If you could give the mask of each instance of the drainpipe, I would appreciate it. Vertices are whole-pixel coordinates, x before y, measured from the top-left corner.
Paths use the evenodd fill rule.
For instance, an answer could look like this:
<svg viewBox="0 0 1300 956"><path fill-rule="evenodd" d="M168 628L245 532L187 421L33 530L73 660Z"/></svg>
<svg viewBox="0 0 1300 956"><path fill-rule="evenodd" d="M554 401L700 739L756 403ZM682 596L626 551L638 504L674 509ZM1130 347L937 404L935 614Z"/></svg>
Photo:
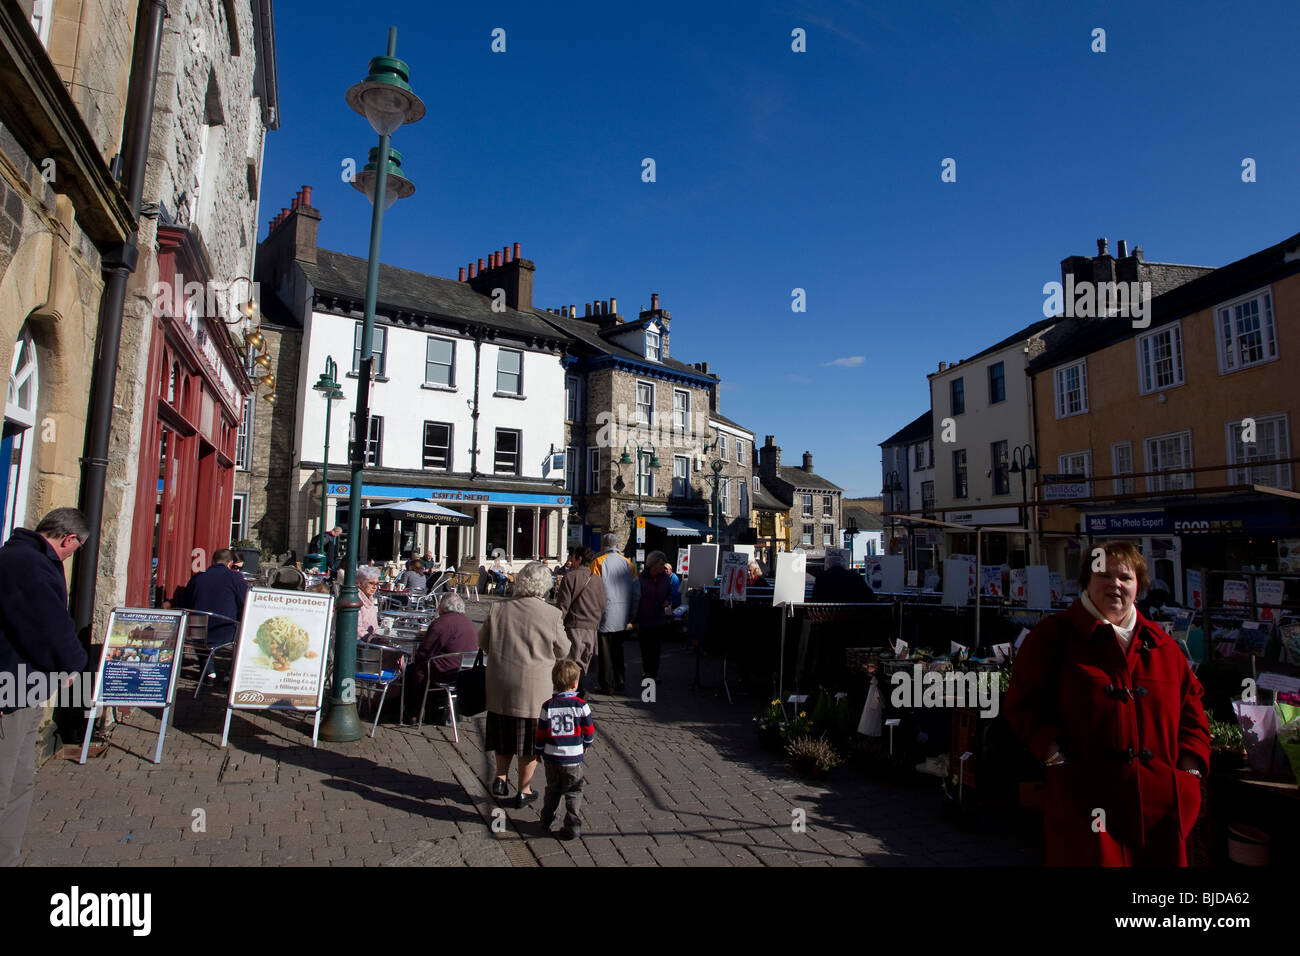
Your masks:
<svg viewBox="0 0 1300 956"><path fill-rule="evenodd" d="M79 505L88 520L90 538L78 552L73 569L73 619L84 647L90 649L100 545L100 537L124 305L128 282L138 260L137 233L133 232L122 243L106 251L101 262L105 283L98 316L98 339L92 372L86 444L82 462ZM142 0L137 15L136 35L119 167L126 173L120 185L135 221L139 218L146 169L166 5L164 0Z"/></svg>
<svg viewBox="0 0 1300 956"><path fill-rule="evenodd" d="M474 339L475 353L474 391L473 404L471 412L472 422L471 453L471 481L478 477L477 461L478 455L478 424L479 418L480 364L482 340L482 331L476 334Z"/></svg>

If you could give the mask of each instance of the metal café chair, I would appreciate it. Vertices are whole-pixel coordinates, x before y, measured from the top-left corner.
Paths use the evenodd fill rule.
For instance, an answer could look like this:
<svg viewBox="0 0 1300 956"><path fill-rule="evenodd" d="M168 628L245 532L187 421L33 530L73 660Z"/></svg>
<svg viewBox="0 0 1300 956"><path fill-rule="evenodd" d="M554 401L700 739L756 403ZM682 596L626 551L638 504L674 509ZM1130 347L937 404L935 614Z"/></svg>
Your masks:
<svg viewBox="0 0 1300 956"><path fill-rule="evenodd" d="M459 743L455 705L457 690L456 681L436 681L428 679L422 694L421 704L415 728L419 730L422 724L429 693L435 690L445 693L455 743ZM474 667L479 651L455 652L433 656L427 663L431 665L434 661L456 659L460 660L460 673L470 670Z"/></svg>
<svg viewBox="0 0 1300 956"><path fill-rule="evenodd" d="M389 687L400 680L405 668L407 652L401 648L369 641L358 641L355 679L357 686L366 685L370 688L372 696L375 689L380 689L380 699L376 709L370 737L374 738Z"/></svg>
<svg viewBox="0 0 1300 956"><path fill-rule="evenodd" d="M218 652L229 649L232 657L237 640L233 638L216 645L209 644L208 639L209 624L211 619L216 619L218 623L230 623L238 625L239 621L216 613L194 610L187 610L184 648L193 651L200 663L200 674L193 697L196 699L208 675L213 661Z"/></svg>

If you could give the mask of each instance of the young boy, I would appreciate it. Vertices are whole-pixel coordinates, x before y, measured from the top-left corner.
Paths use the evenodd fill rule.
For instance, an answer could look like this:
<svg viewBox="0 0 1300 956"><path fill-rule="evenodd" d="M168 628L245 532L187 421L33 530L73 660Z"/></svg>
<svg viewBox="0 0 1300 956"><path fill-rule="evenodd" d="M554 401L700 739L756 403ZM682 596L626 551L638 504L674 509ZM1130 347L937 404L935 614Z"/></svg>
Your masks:
<svg viewBox="0 0 1300 956"><path fill-rule="evenodd" d="M544 761L547 781L541 815L542 831L549 833L559 806L561 795L565 798L566 810L564 825L559 834L561 839L571 840L580 836L580 811L583 789L583 761L585 749L594 742L594 723L590 706L576 694L582 670L574 660L564 660L556 663L552 671L552 681L556 694L542 706L536 733L535 751Z"/></svg>

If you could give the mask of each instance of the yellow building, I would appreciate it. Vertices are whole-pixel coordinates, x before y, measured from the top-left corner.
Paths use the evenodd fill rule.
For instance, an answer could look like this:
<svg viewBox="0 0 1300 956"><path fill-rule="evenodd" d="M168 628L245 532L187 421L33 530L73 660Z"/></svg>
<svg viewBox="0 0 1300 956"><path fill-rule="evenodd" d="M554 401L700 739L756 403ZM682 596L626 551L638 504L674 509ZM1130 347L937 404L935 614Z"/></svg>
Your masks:
<svg viewBox="0 0 1300 956"><path fill-rule="evenodd" d="M1048 538L1043 542L1048 564L1071 580L1090 541L1124 536L1138 540L1154 572L1182 601L1188 569L1278 570L1280 541L1300 535L1300 499L1292 491L1292 454L1297 398L1294 377L1300 346L1300 238L1298 234L1257 253L1194 278L1154 298L1147 316L1070 320L1070 329L1030 364L1038 467L1036 493L1046 508L1043 530L1078 533L1078 538ZM1046 481L1048 475L1076 475L1075 481Z"/></svg>

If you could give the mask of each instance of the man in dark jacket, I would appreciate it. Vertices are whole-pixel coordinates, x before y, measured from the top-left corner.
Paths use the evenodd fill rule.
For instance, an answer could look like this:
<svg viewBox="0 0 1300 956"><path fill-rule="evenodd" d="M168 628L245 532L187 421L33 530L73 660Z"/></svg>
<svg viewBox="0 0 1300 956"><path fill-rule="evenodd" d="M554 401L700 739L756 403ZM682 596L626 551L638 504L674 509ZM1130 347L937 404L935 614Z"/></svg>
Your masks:
<svg viewBox="0 0 1300 956"><path fill-rule="evenodd" d="M236 640L237 623L242 614L248 592L248 585L242 575L233 569L234 553L227 549L220 549L213 554L213 562L206 570L196 575L190 582L187 588L189 605L191 609L210 613L229 620L223 621L219 618L210 619L207 631L207 640L209 647L225 644Z"/></svg>
<svg viewBox="0 0 1300 956"><path fill-rule="evenodd" d="M323 547L326 560L326 570L332 581L340 565L340 540L343 528L336 526L326 534Z"/></svg>
<svg viewBox="0 0 1300 956"><path fill-rule="evenodd" d="M21 843L34 793L36 735L44 710L37 701L21 699L31 674L69 674L83 671L88 660L67 607L67 592L63 564L89 537L88 521L76 508L60 508L46 515L33 532L19 527L0 551L0 683L8 683L21 697L0 704L0 867L17 866Z"/></svg>

